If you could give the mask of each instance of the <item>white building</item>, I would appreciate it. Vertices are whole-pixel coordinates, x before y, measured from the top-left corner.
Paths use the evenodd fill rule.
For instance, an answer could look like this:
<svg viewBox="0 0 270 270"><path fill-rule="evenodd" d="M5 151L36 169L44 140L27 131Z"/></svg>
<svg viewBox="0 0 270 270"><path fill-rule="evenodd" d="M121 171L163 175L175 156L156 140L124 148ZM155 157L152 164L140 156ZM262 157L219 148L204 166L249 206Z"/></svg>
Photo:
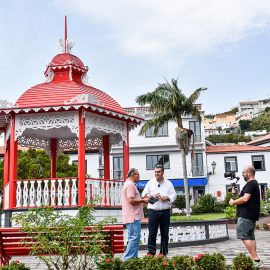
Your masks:
<svg viewBox="0 0 270 270"><path fill-rule="evenodd" d="M256 170L256 179L259 184L261 192L261 198L264 199L266 190L270 185L270 177L269 173L270 167L270 147L264 147L249 145L231 145L229 146L207 146L206 150L207 158L207 162L209 169L213 166L210 165L214 162L216 166L214 170L209 176L209 180L208 184L206 188L206 193L209 193L218 197L221 199L224 199L226 192L231 191L231 184L237 181L235 180L237 179L229 180L223 176L225 172L235 171L236 176L241 178L237 183L239 191L245 185L245 181L242 177L242 172L243 168L247 165L253 165Z"/></svg>
<svg viewBox="0 0 270 270"><path fill-rule="evenodd" d="M148 131L146 135L142 136L137 135L139 134L140 126L130 132L130 138L129 142L130 148L130 167L139 168L141 181L138 184L139 189L142 189L145 185L147 181L154 177L154 166L158 163L162 163L165 168L165 176L172 181L178 194L184 193L183 179L182 160L179 148L176 143L175 134L176 122L170 121L161 128L156 136L153 133L152 129ZM193 160L190 153L187 157L187 167L188 173L190 194L192 195L192 203L197 200L198 196L204 194L208 179L207 176L206 157L205 152L205 137L203 133L203 120L201 123L196 119L190 116L183 116L183 123L184 127L193 130L194 134L194 140L195 154ZM122 172L122 162L123 160L121 146L114 146L111 151L114 178L118 178L119 172ZM125 108L126 112L144 118L146 121L154 116L148 112L148 107L133 107L131 108ZM203 119L204 112L200 111ZM123 175L120 176L122 179Z"/></svg>

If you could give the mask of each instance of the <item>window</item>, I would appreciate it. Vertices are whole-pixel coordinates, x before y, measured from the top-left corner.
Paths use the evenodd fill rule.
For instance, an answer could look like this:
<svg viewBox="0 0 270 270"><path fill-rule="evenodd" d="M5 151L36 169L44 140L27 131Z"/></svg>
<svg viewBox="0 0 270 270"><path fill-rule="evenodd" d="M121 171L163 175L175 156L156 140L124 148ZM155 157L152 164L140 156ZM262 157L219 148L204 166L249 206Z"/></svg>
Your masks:
<svg viewBox="0 0 270 270"><path fill-rule="evenodd" d="M200 122L198 121L190 121L189 124L189 129L193 131L194 135L193 134L194 138L194 142L201 142L201 129Z"/></svg>
<svg viewBox="0 0 270 270"><path fill-rule="evenodd" d="M157 164L159 164L163 165L165 169L169 169L170 168L169 155L147 155L146 158L146 169L149 170L153 170Z"/></svg>
<svg viewBox="0 0 270 270"><path fill-rule="evenodd" d="M263 171L265 170L265 166L264 157L263 155L254 156L256 155L252 156L252 164L256 171Z"/></svg>
<svg viewBox="0 0 270 270"><path fill-rule="evenodd" d="M113 179L121 179L125 178L123 176L123 157L113 157Z"/></svg>
<svg viewBox="0 0 270 270"><path fill-rule="evenodd" d="M225 160L225 172L234 171L236 171L237 173L238 169L237 162L237 157L226 157L224 158Z"/></svg>
<svg viewBox="0 0 270 270"><path fill-rule="evenodd" d="M204 175L203 164L203 157L202 153L195 153L194 159L193 157L192 160L192 176L202 176Z"/></svg>
<svg viewBox="0 0 270 270"><path fill-rule="evenodd" d="M160 127L157 134L155 136L154 131L154 127L149 128L146 132L145 135L145 137L157 137L168 136L168 123L166 123L168 122L164 123L162 127Z"/></svg>

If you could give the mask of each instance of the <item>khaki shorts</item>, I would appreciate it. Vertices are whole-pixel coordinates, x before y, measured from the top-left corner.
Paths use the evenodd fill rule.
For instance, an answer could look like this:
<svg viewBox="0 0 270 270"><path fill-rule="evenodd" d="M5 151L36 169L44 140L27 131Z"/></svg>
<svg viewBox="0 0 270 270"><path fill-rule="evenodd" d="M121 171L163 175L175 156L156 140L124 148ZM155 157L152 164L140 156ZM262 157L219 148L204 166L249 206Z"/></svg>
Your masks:
<svg viewBox="0 0 270 270"><path fill-rule="evenodd" d="M254 232L256 224L256 222L245 218L239 217L237 223L236 229L236 233L237 239L246 240L255 240L255 236Z"/></svg>

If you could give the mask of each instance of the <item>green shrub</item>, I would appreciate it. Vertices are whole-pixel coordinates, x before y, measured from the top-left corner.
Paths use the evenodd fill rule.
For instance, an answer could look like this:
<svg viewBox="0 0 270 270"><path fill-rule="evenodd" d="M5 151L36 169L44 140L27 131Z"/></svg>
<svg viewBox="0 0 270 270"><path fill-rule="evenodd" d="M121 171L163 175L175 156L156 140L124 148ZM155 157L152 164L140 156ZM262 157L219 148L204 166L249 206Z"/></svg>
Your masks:
<svg viewBox="0 0 270 270"><path fill-rule="evenodd" d="M269 214L270 210L270 203L264 202L266 201L261 201L260 210L260 216L267 216Z"/></svg>
<svg viewBox="0 0 270 270"><path fill-rule="evenodd" d="M122 262L121 269L122 270L135 270L148 269L143 267L143 260L138 258L133 258L135 259L130 259Z"/></svg>
<svg viewBox="0 0 270 270"><path fill-rule="evenodd" d="M185 199L185 195L177 195L177 197L173 204L173 207L180 209L185 209L186 207Z"/></svg>
<svg viewBox="0 0 270 270"><path fill-rule="evenodd" d="M16 260L16 261L11 262L9 265L6 265L2 267L0 267L1 270L30 270L30 268L25 266L25 264L21 263L20 262Z"/></svg>
<svg viewBox="0 0 270 270"><path fill-rule="evenodd" d="M224 212L224 210L226 207L225 203L224 202L216 201L215 203L215 207L214 211L217 212L222 213L220 212Z"/></svg>
<svg viewBox="0 0 270 270"><path fill-rule="evenodd" d="M192 257L183 255L181 256L176 256L171 258L171 264L174 270L190 270L194 269L193 266L194 266L194 262Z"/></svg>
<svg viewBox="0 0 270 270"><path fill-rule="evenodd" d="M239 196L234 194L231 192L227 192L226 197L225 195L224 202L225 206L229 206L229 202L231 198L235 199L239 198Z"/></svg>
<svg viewBox="0 0 270 270"><path fill-rule="evenodd" d="M192 207L192 210L193 214L200 213L211 213L215 212L215 210L216 198L214 197L210 194L207 194L200 197L199 198L197 204Z"/></svg>
<svg viewBox="0 0 270 270"><path fill-rule="evenodd" d="M241 253L233 259L233 270L253 270L255 269L253 265L253 260L249 257L242 253Z"/></svg>
<svg viewBox="0 0 270 270"><path fill-rule="evenodd" d="M224 211L224 212L226 216L226 218L231 219L235 219L237 218L236 213L236 207L234 206L227 206Z"/></svg>
<svg viewBox="0 0 270 270"><path fill-rule="evenodd" d="M97 264L97 268L100 270L118 270L122 269L121 267L123 263L123 261L119 258L105 257L101 257L100 260L98 260L96 264Z"/></svg>
<svg viewBox="0 0 270 270"><path fill-rule="evenodd" d="M266 197L268 202L270 202L270 188L268 188L268 190L266 192Z"/></svg>
<svg viewBox="0 0 270 270"><path fill-rule="evenodd" d="M207 270L226 270L226 265L225 258L222 254L218 253L210 254L212 255L205 253L207 254L200 254L196 257L195 258L195 263L197 268L194 269Z"/></svg>

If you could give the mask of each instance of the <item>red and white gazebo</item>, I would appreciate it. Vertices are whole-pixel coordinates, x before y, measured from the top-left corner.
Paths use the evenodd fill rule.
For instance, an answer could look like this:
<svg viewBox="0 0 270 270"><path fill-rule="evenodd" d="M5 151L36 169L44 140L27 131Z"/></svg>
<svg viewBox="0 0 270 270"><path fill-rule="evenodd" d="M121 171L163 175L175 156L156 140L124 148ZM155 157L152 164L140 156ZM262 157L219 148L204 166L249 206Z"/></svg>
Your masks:
<svg viewBox="0 0 270 270"><path fill-rule="evenodd" d="M123 143L124 176L129 168L129 130L140 123L142 119L127 114L125 110L110 96L104 92L86 84L88 68L79 58L70 53L73 44L67 40L65 30L65 38L61 41L63 52L55 56L47 66L45 72L46 82L34 86L27 90L21 95L13 106L0 108L0 132L4 134L5 147L4 160L4 173L3 208L7 216L22 209L46 205L58 208L72 208L85 205L96 196L100 197L99 205L103 207L121 207L121 190L124 180L112 180L110 173L110 149L113 144ZM47 179L17 179L17 158L18 146L45 150L51 155L51 177ZM66 149L78 151L78 178L56 178L56 165L57 153ZM94 179L86 177L85 154L86 149L102 149L104 164L104 179Z"/></svg>

